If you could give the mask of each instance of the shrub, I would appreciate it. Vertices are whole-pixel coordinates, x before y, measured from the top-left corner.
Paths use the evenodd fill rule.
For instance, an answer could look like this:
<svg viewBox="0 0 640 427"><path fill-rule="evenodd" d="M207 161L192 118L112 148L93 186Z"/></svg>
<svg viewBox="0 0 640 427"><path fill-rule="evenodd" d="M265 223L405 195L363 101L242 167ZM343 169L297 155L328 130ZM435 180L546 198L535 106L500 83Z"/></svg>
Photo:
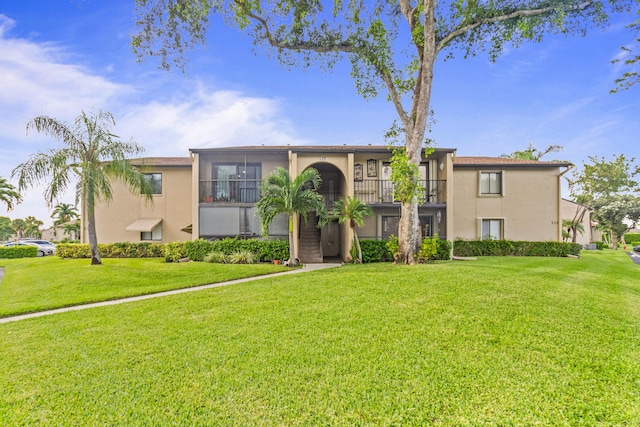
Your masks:
<svg viewBox="0 0 640 427"><path fill-rule="evenodd" d="M394 235L391 235L388 240L386 245L390 254L391 254L392 259L394 259L399 250L399 244L398 237Z"/></svg>
<svg viewBox="0 0 640 427"><path fill-rule="evenodd" d="M90 258L90 249L89 244L80 244L66 243L64 244L58 244L56 247L56 255L62 258Z"/></svg>
<svg viewBox="0 0 640 427"><path fill-rule="evenodd" d="M14 246L10 247L0 246L0 258L11 259L31 257L36 257L38 252L38 248L34 246Z"/></svg>
<svg viewBox="0 0 640 427"><path fill-rule="evenodd" d="M429 260L433 260L436 254L437 250L437 240L440 240L436 237L432 238L427 237L422 240L420 249L418 253L418 262L428 262Z"/></svg>
<svg viewBox="0 0 640 427"><path fill-rule="evenodd" d="M433 259L436 260L450 260L450 256L451 252L452 244L449 240L443 240L438 238L437 240L436 253Z"/></svg>
<svg viewBox="0 0 640 427"><path fill-rule="evenodd" d="M164 257L166 262L176 262L183 258L187 258L185 247L185 242L170 242L164 245Z"/></svg>
<svg viewBox="0 0 640 427"><path fill-rule="evenodd" d="M259 257L252 252L245 250L241 250L234 252L228 256L228 262L232 264L254 264L259 261Z"/></svg>
<svg viewBox="0 0 640 427"><path fill-rule="evenodd" d="M103 258L141 258L160 257L164 256L165 250L165 245L161 243L149 242L132 243L130 242L117 242L119 243L98 244L98 251ZM56 245L56 255L62 258L90 258L90 248L89 244L82 244L66 243Z"/></svg>
<svg viewBox="0 0 640 427"><path fill-rule="evenodd" d="M594 244L595 244L597 250L602 250L609 247L608 246L604 241L594 241L589 243ZM628 242L627 244L629 244Z"/></svg>
<svg viewBox="0 0 640 427"><path fill-rule="evenodd" d="M227 255L221 252L217 251L214 251L209 253L205 256L203 260L204 262L213 263L219 263L223 264L228 262L229 260Z"/></svg>
<svg viewBox="0 0 640 427"><path fill-rule="evenodd" d="M392 256L388 249L386 240L372 240L366 239L360 241L362 252L363 259L363 263L382 262L391 260Z"/></svg>
<svg viewBox="0 0 640 427"><path fill-rule="evenodd" d="M187 257L194 261L202 261L207 254L216 250L214 247L214 242L206 240L201 238L201 239L194 240L185 242L185 253Z"/></svg>
<svg viewBox="0 0 640 427"><path fill-rule="evenodd" d="M625 233L624 237L626 244L631 246L640 245L640 233ZM591 242L596 244L599 242Z"/></svg>
<svg viewBox="0 0 640 427"><path fill-rule="evenodd" d="M455 256L547 256L560 257L569 255L569 254L578 256L582 247L578 244L559 242L540 242L493 240L471 241L457 239L454 243L453 247Z"/></svg>
<svg viewBox="0 0 640 427"><path fill-rule="evenodd" d="M268 240L250 239L262 243L259 245L260 249L256 252L260 254L260 259L263 261L272 261L276 259L281 260L285 260L289 258L289 245L288 240Z"/></svg>

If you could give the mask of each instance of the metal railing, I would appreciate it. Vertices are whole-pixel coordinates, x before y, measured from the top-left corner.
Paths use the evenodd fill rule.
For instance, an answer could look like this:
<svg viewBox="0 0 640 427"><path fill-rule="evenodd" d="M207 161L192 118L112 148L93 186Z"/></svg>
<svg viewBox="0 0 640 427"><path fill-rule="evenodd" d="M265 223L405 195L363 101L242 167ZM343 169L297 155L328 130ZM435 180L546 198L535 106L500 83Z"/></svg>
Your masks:
<svg viewBox="0 0 640 427"><path fill-rule="evenodd" d="M199 203L219 203L223 202L238 203L255 203L259 200L260 194L260 188L261 180L238 179L236 180L229 179L219 180L200 180L199 187Z"/></svg>
<svg viewBox="0 0 640 427"><path fill-rule="evenodd" d="M394 200L394 183L388 180L365 180L354 182L354 196L364 203L371 204L376 204L399 203ZM446 180L420 180L419 184L423 192L423 204L442 204L446 203Z"/></svg>
<svg viewBox="0 0 640 427"><path fill-rule="evenodd" d="M260 197L260 180L200 180L199 189L199 203L256 203ZM365 180L354 182L354 195L362 202L369 204L388 204L397 203L394 199L394 183L388 180ZM446 180L419 180L423 193L423 204L446 204ZM326 194L321 191L325 199L326 209L331 210L334 200L340 197L339 194Z"/></svg>

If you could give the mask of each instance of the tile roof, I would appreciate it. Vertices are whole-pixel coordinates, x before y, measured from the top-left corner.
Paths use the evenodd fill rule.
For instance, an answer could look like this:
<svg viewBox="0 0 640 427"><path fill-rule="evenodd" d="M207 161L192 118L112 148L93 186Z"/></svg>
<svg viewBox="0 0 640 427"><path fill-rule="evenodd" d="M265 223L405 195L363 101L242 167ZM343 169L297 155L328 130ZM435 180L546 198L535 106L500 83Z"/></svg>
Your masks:
<svg viewBox="0 0 640 427"><path fill-rule="evenodd" d="M192 164L190 157L145 157L147 158L132 159L131 163L138 166L191 166Z"/></svg>
<svg viewBox="0 0 640 427"><path fill-rule="evenodd" d="M548 161L528 160L507 158L495 157L471 156L457 156L453 162L453 166L466 166L470 167L477 166L512 166L535 167L566 167L573 165L569 162L563 161Z"/></svg>

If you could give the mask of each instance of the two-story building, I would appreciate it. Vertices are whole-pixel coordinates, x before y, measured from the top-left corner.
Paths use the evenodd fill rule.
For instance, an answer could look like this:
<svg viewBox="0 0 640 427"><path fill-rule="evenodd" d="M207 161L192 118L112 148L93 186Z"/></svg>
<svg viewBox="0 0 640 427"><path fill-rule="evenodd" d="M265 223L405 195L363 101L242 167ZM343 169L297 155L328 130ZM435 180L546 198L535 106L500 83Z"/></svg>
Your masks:
<svg viewBox="0 0 640 427"><path fill-rule="evenodd" d="M192 149L188 158L144 158L134 162L142 167L156 188L152 204L139 196L132 196L123 185L114 182L114 200L109 204L99 204L96 208L96 226L99 242L134 241L153 241L164 242L202 238L258 237L260 228L255 206L258 200L261 181L278 167L285 167L293 177L308 167L317 168L322 178L321 193L329 210L334 201L347 196L355 197L373 207L374 215L366 219L364 227L357 232L363 238L386 238L397 233L401 205L394 201L389 162L392 154L386 146L345 146L264 146ZM570 165L566 163L530 161L481 157L457 157L455 149L438 148L424 158L419 168L423 202L418 209L424 236L438 235L444 239L463 239L561 240L561 176ZM325 257L347 258L353 237L349 226L332 221L319 229L313 216L309 224L294 223L294 235L298 242L298 257L304 262L320 262ZM287 218L283 214L270 225L269 236L273 238L287 238Z"/></svg>

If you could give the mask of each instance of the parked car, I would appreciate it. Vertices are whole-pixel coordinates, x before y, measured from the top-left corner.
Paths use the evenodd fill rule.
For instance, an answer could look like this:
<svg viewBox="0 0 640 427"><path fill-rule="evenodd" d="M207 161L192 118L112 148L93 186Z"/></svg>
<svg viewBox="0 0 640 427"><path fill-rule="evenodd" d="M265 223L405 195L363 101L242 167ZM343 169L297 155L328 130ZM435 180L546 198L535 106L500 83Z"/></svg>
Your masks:
<svg viewBox="0 0 640 427"><path fill-rule="evenodd" d="M34 246L38 248L38 256L42 256L53 255L56 250L56 245L50 242L45 240L28 239L24 239L17 242L30 246Z"/></svg>
<svg viewBox="0 0 640 427"><path fill-rule="evenodd" d="M638 246L633 247L634 252L636 252L640 253L640 245L636 245Z"/></svg>

